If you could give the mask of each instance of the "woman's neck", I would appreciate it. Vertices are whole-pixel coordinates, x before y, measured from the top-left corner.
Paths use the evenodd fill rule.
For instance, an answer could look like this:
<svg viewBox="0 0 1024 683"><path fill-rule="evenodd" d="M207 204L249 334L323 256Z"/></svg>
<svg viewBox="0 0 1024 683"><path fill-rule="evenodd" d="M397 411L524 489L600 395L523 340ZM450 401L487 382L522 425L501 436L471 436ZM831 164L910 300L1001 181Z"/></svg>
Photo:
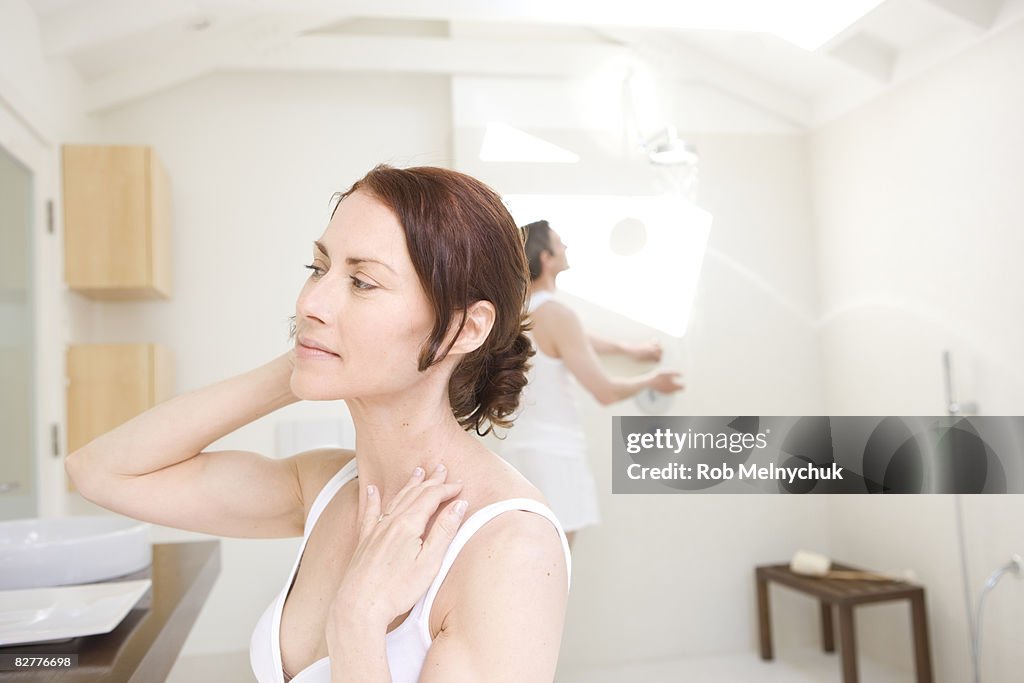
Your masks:
<svg viewBox="0 0 1024 683"><path fill-rule="evenodd" d="M535 280L531 281L529 292L532 295L540 291L554 292L556 288L555 279L556 281L557 274L543 274Z"/></svg>
<svg viewBox="0 0 1024 683"><path fill-rule="evenodd" d="M356 433L356 458L361 491L371 484L378 486L384 507L408 482L416 465L423 467L428 478L437 465L443 463L449 471L449 482L459 478L460 466L467 449L480 445L459 425L450 408L446 392L433 396L403 394L400 399L355 400L348 402Z"/></svg>

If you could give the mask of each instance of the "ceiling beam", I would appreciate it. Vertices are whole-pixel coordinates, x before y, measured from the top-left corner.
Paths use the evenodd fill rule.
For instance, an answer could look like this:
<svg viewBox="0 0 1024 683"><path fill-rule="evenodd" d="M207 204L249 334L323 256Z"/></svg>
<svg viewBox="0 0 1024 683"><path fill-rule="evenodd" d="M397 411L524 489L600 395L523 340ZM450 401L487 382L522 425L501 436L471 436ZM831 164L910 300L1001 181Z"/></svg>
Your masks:
<svg viewBox="0 0 1024 683"><path fill-rule="evenodd" d="M248 8L254 11L293 11L298 12L335 11L340 4L351 16L416 20L441 20L464 22L607 26L666 30L689 29L771 32L786 28L797 16L804 29L833 27L836 20L836 4L819 0L786 0L784 9L771 2L753 3L748 0L632 0L625 2L618 0L452 0L429 2L422 0L316 0L196 0L204 3Z"/></svg>
<svg viewBox="0 0 1024 683"><path fill-rule="evenodd" d="M880 84L886 84L891 81L895 64L898 57L898 50L866 33L861 32L849 36L827 48L827 53L832 57L868 76Z"/></svg>
<svg viewBox="0 0 1024 683"><path fill-rule="evenodd" d="M954 17L976 29L987 30L994 24L995 20L1006 0L923 0L928 4L942 11L945 15Z"/></svg>
<svg viewBox="0 0 1024 683"><path fill-rule="evenodd" d="M84 96L87 113L94 114L161 91L200 77L217 69L253 54L272 49L295 38L299 34L342 19L348 15L319 13L312 14L264 15L227 27L216 26L203 32L190 34L175 50L141 64L131 66L87 85Z"/></svg>
<svg viewBox="0 0 1024 683"><path fill-rule="evenodd" d="M390 37L355 35L313 35L299 37L274 49L251 55L240 56L223 64L227 68L246 68L266 70L370 71L471 75L579 76L593 71L611 60L628 55L628 49L616 45L569 43L540 43L535 41L462 38Z"/></svg>
<svg viewBox="0 0 1024 683"><path fill-rule="evenodd" d="M90 2L72 3L65 9L41 21L41 38L44 55L51 58L71 54L133 35L175 20L183 21L199 12L196 3L171 0L94 0Z"/></svg>
<svg viewBox="0 0 1024 683"><path fill-rule="evenodd" d="M811 103L806 99L731 65L666 34L606 27L594 28L601 33L631 46L636 55L667 76L680 81L703 84L799 128L808 128L812 121Z"/></svg>

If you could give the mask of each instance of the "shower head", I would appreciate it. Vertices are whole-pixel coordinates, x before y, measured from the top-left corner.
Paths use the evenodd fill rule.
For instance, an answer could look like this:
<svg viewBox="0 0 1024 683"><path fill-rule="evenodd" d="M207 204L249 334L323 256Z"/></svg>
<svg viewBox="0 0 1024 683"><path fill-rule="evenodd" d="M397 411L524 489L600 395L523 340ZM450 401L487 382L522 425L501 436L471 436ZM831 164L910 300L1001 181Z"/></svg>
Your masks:
<svg viewBox="0 0 1024 683"><path fill-rule="evenodd" d="M696 166L699 159L694 146L678 138L676 130L673 126L668 126L664 129L645 141L642 146L652 164L666 166Z"/></svg>

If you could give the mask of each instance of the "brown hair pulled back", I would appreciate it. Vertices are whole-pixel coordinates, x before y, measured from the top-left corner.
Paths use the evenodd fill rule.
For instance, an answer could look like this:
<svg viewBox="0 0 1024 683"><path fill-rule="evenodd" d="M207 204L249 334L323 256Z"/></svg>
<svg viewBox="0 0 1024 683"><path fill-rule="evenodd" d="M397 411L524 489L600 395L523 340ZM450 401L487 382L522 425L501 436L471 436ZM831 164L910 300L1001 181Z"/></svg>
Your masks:
<svg viewBox="0 0 1024 683"><path fill-rule="evenodd" d="M525 252L528 263L531 280L536 280L541 276L542 272L541 254L545 252L551 253L551 247L550 226L547 220L540 220L525 225L522 229L525 233Z"/></svg>
<svg viewBox="0 0 1024 683"><path fill-rule="evenodd" d="M521 231L495 191L471 176L439 167L396 168L380 164L340 195L341 201L358 190L369 194L392 210L403 227L410 257L434 314L434 326L418 360L421 372L444 358L464 326L469 305L483 299L495 305L495 322L484 344L461 360L449 381L448 393L451 407L462 428L486 435L495 426L509 428L526 380L527 360L534 352L526 335L525 304L530 279ZM459 321L456 334L445 348L441 347L456 315Z"/></svg>

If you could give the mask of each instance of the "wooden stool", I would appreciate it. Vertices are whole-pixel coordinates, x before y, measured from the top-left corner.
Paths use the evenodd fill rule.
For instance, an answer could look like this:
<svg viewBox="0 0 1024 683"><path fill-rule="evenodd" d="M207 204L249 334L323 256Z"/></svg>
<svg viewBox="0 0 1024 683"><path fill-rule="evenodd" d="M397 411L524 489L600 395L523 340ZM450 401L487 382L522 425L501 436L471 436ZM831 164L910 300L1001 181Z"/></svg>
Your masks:
<svg viewBox="0 0 1024 683"><path fill-rule="evenodd" d="M835 650L833 631L832 606L838 607L843 683L858 683L853 607L860 604L906 599L910 602L913 631L917 683L933 683L923 587L900 581L843 580L804 576L790 571L788 564L756 566L761 659L773 660L768 582L774 581L817 598L820 602L821 625L824 651L831 652ZM833 562L832 569L857 570L858 568Z"/></svg>

